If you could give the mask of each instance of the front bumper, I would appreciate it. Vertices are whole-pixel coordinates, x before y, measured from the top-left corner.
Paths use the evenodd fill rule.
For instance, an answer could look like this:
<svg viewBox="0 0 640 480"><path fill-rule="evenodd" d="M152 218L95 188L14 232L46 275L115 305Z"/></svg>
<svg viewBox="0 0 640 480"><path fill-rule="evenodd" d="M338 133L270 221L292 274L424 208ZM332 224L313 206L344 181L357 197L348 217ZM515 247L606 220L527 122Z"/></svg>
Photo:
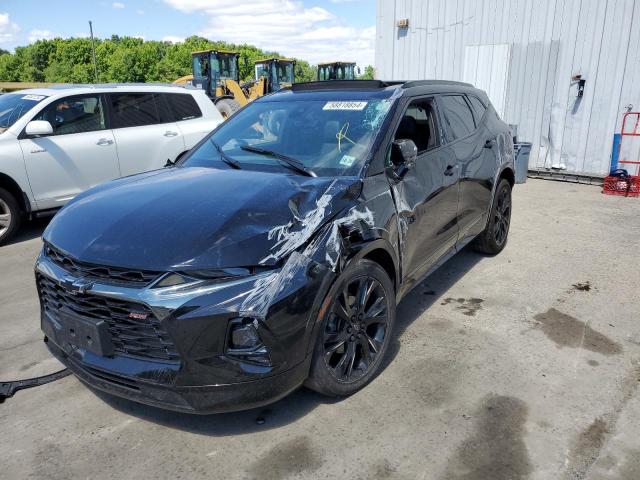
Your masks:
<svg viewBox="0 0 640 480"><path fill-rule="evenodd" d="M279 400L300 386L308 375L309 367L308 360L285 372L269 377L257 380L231 384L207 385L180 387L163 385L123 376L118 373L94 368L67 354L58 346L45 336L45 342L50 352L76 375L82 382L95 389L120 397L140 403L170 410L187 413L207 414L237 411L263 406Z"/></svg>
<svg viewBox="0 0 640 480"><path fill-rule="evenodd" d="M308 373L319 307L335 275L331 271L295 252L281 269L243 280L185 290L176 289L128 288L90 281L80 292L71 292L72 298L83 306L83 300L92 299L113 303L121 310L123 306L136 305L153 314L154 329L162 332L161 345L171 344L171 355L164 359L123 349L117 332L110 326L109 341L120 348L108 348L103 340L98 350L70 339L65 321L68 308L61 303L59 312L44 298L41 285L53 285L62 296L78 279L71 278L68 272L41 253L35 266L41 304L41 323L49 350L83 382L97 389L138 402L173 410L195 413L212 413L239 410L256 407L278 400L302 384ZM254 319L261 339L269 352L269 364L257 364L229 354L227 349L229 325L239 317Z"/></svg>

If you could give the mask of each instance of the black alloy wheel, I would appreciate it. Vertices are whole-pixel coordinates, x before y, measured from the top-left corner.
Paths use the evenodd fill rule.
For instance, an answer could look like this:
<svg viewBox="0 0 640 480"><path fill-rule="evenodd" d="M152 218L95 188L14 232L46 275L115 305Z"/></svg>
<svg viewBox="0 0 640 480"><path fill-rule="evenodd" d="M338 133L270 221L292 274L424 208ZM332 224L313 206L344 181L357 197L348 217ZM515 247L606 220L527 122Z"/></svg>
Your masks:
<svg viewBox="0 0 640 480"><path fill-rule="evenodd" d="M498 195L494 218L494 237L496 244L503 245L507 238L509 227L511 212L511 197L509 189L504 188L500 190Z"/></svg>
<svg viewBox="0 0 640 480"><path fill-rule="evenodd" d="M320 322L309 378L306 383L308 387L320 393L333 396L350 395L366 385L381 369L383 359L388 347L395 319L395 294L392 282L383 268L376 263L369 260L360 260L346 269L336 281L328 293L321 311L326 312Z"/></svg>
<svg viewBox="0 0 640 480"><path fill-rule="evenodd" d="M476 238L473 244L474 248L480 252L492 255L500 253L506 245L510 226L510 222L512 210L512 190L509 182L504 178L500 180L495 193L485 230Z"/></svg>
<svg viewBox="0 0 640 480"><path fill-rule="evenodd" d="M375 361L383 346L388 324L388 301L384 289L377 279L367 276L360 276L344 284L342 291L333 302L330 317L325 326L323 342L325 364L331 373L338 381L349 382L359 379L367 373L370 367Z"/></svg>

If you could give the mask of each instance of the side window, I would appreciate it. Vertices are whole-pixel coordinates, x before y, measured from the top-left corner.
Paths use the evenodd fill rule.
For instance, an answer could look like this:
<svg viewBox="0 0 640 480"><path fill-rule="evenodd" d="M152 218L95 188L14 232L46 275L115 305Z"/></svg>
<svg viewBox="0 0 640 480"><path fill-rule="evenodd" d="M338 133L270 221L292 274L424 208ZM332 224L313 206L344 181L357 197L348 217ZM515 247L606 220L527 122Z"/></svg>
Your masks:
<svg viewBox="0 0 640 480"><path fill-rule="evenodd" d="M476 125L478 125L480 120L484 115L487 109L487 107L476 97L472 95L468 95L467 98L474 112L476 121Z"/></svg>
<svg viewBox="0 0 640 480"><path fill-rule="evenodd" d="M53 135L60 135L89 132L105 129L105 116L101 96L99 95L86 95L69 97L56 101L46 107L34 120L46 120L52 125L53 131Z"/></svg>
<svg viewBox="0 0 640 480"><path fill-rule="evenodd" d="M447 124L447 128L450 140L453 140L467 136L475 130L475 125L473 115L468 104L463 95L449 95L438 98L443 113L444 121Z"/></svg>
<svg viewBox="0 0 640 480"><path fill-rule="evenodd" d="M113 116L114 128L120 128L140 126L162 123L158 106L154 94L150 93L118 93L116 94L109 94L109 97Z"/></svg>
<svg viewBox="0 0 640 480"><path fill-rule="evenodd" d="M175 94L161 94L166 100L172 113L172 121L182 121L197 118L202 116L202 113L195 100L191 94Z"/></svg>
<svg viewBox="0 0 640 480"><path fill-rule="evenodd" d="M439 145L437 125L433 102L433 99L421 99L412 101L407 108L398 128L395 135L395 139L412 139L418 148L418 155Z"/></svg>

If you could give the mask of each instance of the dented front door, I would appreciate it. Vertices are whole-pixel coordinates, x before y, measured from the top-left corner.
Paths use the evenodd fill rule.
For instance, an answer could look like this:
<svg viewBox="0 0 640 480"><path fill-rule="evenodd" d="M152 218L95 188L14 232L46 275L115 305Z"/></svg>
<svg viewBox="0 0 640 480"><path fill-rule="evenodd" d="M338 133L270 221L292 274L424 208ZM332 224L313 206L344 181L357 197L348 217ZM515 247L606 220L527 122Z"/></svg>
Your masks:
<svg viewBox="0 0 640 480"><path fill-rule="evenodd" d="M455 163L451 165L454 158L450 149L445 146L419 156L415 167L405 176L403 180L392 187L398 212L400 253L403 271L407 276L416 275L427 269L455 244L458 232L457 227L458 178L459 170Z"/></svg>
<svg viewBox="0 0 640 480"><path fill-rule="evenodd" d="M419 277L449 249L455 245L458 233L457 218L458 205L459 169L454 153L444 140L441 129L436 104L431 97L413 99L407 106L395 133L395 139L405 138L413 140L418 150L418 156L415 164L399 182L392 182L392 189L398 214L399 246L403 274L405 278L409 276Z"/></svg>

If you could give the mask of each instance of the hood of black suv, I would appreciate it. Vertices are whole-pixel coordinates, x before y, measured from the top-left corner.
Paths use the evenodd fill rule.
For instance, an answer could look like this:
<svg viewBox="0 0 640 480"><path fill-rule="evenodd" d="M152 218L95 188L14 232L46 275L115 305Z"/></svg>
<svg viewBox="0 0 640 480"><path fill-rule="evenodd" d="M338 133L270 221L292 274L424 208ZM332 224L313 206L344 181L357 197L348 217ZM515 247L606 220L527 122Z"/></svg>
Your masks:
<svg viewBox="0 0 640 480"><path fill-rule="evenodd" d="M309 178L300 176L244 170L201 168L172 168L121 179L89 190L71 202L56 215L44 233L44 240L79 260L91 263L159 271L243 267L274 265L294 248L303 244L327 221L350 203L347 191L358 179L353 177L335 178Z"/></svg>

